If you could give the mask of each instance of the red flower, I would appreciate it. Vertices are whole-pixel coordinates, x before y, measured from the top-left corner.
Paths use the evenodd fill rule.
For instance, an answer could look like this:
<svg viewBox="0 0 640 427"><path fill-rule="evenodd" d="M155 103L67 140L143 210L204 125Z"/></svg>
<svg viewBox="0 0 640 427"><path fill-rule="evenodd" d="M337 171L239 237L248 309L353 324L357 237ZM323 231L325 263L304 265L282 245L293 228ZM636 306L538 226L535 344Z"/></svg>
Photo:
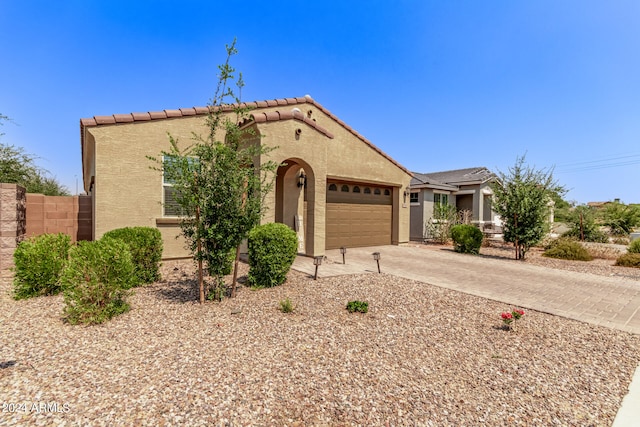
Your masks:
<svg viewBox="0 0 640 427"><path fill-rule="evenodd" d="M516 314L517 313L521 316L523 316L525 314L523 310L515 310Z"/></svg>
<svg viewBox="0 0 640 427"><path fill-rule="evenodd" d="M510 319L512 318L512 314L510 313L503 312L501 315L502 318L506 320Z"/></svg>

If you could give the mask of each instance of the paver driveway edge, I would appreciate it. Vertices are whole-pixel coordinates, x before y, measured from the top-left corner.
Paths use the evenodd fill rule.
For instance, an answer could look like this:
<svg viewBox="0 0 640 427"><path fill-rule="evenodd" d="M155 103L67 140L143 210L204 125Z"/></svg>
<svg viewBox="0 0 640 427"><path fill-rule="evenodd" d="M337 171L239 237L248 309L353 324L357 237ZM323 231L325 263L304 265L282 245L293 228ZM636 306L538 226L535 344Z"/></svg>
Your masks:
<svg viewBox="0 0 640 427"><path fill-rule="evenodd" d="M372 256L373 252L381 252L381 269L384 273L478 296L508 304L636 334L640 334L640 281L617 277L609 277L548 268L524 263L519 261L459 254L449 250L437 250L406 246L381 246L364 248L348 248L344 266L338 249L327 251L325 260L318 270L319 278L346 274L377 273L377 266ZM314 275L313 259L305 257L296 257L293 269Z"/></svg>

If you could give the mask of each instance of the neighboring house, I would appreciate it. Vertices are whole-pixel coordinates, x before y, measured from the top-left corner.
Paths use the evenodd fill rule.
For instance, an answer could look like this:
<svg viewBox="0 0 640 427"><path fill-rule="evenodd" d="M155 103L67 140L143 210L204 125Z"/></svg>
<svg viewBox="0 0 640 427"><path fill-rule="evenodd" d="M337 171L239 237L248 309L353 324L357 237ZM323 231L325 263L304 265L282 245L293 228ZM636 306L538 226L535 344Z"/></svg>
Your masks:
<svg viewBox="0 0 640 427"><path fill-rule="evenodd" d="M484 167L470 168L430 173L414 173L410 186L410 198L411 220L410 239L419 241L427 238L425 225L434 220L434 211L437 205L451 205L456 207L457 211L469 211L471 215L470 222L482 229L493 228L499 221L491 207L493 193L489 185L497 179L496 175Z"/></svg>
<svg viewBox="0 0 640 427"><path fill-rule="evenodd" d="M311 256L323 255L326 249L361 246L408 243L410 215L408 205L404 203L411 178L411 173L311 98L307 96L247 103L252 110L248 119L242 123L242 129L251 128L256 134L247 141L277 148L266 157L280 163L273 190L267 197L263 222L282 222L296 230L299 238L299 252ZM153 164L146 156L159 156L162 150L169 150L169 133L186 145L191 143L192 133L207 135L206 119L209 107L143 113L119 114L82 119L80 123L84 187L93 204L93 238L98 239L108 230L128 226L147 226L160 228L164 242L163 259L188 256L182 239L176 239L180 232L175 204L171 203L171 184L163 181L162 173L152 168ZM225 114L233 114L230 108L224 107ZM217 139L223 140L224 134L222 130Z"/></svg>

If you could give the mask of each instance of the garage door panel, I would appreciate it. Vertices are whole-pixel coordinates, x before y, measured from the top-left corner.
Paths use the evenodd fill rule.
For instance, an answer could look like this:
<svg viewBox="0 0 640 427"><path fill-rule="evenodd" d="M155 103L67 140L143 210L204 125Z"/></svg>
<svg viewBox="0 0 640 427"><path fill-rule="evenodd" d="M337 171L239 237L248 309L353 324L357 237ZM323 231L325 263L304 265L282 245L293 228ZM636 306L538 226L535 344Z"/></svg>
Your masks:
<svg viewBox="0 0 640 427"><path fill-rule="evenodd" d="M391 244L392 205L385 205L342 203L326 203L326 249L334 249L344 246L350 247L384 245Z"/></svg>

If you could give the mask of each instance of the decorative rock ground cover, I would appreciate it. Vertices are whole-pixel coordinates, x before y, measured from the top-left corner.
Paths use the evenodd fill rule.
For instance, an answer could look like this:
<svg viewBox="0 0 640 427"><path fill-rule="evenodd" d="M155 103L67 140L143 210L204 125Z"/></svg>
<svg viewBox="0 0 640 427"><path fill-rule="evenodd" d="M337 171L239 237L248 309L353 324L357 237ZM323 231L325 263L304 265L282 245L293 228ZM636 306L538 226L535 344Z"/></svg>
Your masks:
<svg viewBox="0 0 640 427"><path fill-rule="evenodd" d="M500 313L514 308L501 303L383 274L345 276L315 280L293 271L281 287L254 291L242 286L236 298L217 303L198 304L192 263L184 261L165 262L162 281L136 290L131 311L97 327L64 325L61 318L63 303L60 295L16 302L9 297L10 283L5 279L0 290L0 384L0 425L137 425L330 426L368 425L564 425L611 425L640 358L640 336L527 310L514 333L504 329ZM344 307L350 299L369 302L368 314L350 313ZM279 311L279 301L289 297L297 309L291 314Z"/></svg>

